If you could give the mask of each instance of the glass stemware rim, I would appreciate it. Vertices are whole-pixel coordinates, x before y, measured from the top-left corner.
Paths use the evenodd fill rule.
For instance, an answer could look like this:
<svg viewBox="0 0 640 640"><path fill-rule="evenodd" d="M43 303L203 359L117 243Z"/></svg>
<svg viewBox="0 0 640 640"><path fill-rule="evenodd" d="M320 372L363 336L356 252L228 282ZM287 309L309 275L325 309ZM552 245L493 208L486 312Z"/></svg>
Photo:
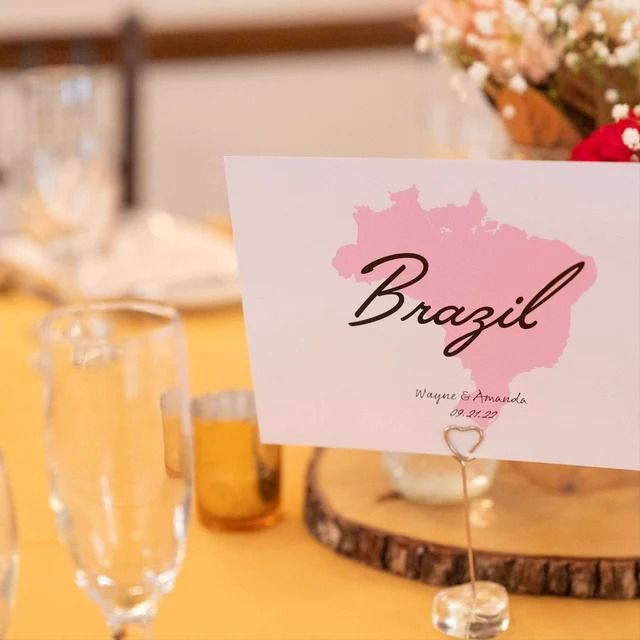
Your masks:
<svg viewBox="0 0 640 640"><path fill-rule="evenodd" d="M246 421L257 421L257 416L253 389L243 388L230 388L209 392L192 398L190 405L192 416L215 421L235 420Z"/></svg>
<svg viewBox="0 0 640 640"><path fill-rule="evenodd" d="M180 315L177 309L171 306L153 301L126 300L95 302L87 302L65 305L51 311L39 322L37 334L42 345L48 345L56 343L77 345L100 346L126 343L153 336L160 336L168 332L175 330L176 326L180 326ZM56 334L52 329L53 324L62 318L83 312L116 312L118 311L127 311L149 315L167 321L157 327L149 328L136 335L115 338L109 337L75 337Z"/></svg>
<svg viewBox="0 0 640 640"><path fill-rule="evenodd" d="M88 65L77 63L70 64L36 65L25 69L21 71L18 77L19 83L24 86L32 83L36 81L46 80L54 84L67 80L85 77L92 78L92 68Z"/></svg>

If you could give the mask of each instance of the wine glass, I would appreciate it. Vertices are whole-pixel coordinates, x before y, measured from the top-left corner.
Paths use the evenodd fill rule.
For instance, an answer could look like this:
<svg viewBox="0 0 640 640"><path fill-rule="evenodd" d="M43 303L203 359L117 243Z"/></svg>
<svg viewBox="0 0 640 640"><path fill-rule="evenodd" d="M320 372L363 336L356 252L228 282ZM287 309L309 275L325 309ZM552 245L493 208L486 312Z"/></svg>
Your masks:
<svg viewBox="0 0 640 640"><path fill-rule="evenodd" d="M10 611L13 603L18 564L17 536L12 496L7 472L2 452L0 452L0 639L5 637L9 625Z"/></svg>
<svg viewBox="0 0 640 640"><path fill-rule="evenodd" d="M13 180L22 231L43 249L56 268L62 281L63 293L70 297L79 295L78 270L82 257L94 254L104 246L115 219L118 191L111 151L100 115L98 76L87 68L80 65L37 67L22 72L18 77L18 101L22 131Z"/></svg>
<svg viewBox="0 0 640 640"><path fill-rule="evenodd" d="M99 605L116 639L138 635L148 638L159 598L172 588L183 559L191 493L192 465L191 436L184 339L178 314L172 308L152 303L117 302L76 305L54 311L40 324L41 368L44 380L45 434L51 506L56 516L58 528L74 562L76 583ZM164 414L168 405L172 413L169 420Z"/></svg>

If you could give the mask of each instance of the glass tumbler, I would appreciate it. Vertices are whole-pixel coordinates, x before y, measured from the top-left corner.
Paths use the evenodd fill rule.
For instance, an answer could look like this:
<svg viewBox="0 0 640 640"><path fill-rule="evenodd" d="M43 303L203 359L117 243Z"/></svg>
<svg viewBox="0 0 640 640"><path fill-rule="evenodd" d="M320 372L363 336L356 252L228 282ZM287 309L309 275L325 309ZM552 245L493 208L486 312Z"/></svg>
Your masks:
<svg viewBox="0 0 640 640"><path fill-rule="evenodd" d="M225 391L196 398L192 403L195 445L196 498L199 518L208 527L228 529L248 529L265 527L274 523L278 519L280 500L280 472L281 446L260 443L253 394L249 391Z"/></svg>

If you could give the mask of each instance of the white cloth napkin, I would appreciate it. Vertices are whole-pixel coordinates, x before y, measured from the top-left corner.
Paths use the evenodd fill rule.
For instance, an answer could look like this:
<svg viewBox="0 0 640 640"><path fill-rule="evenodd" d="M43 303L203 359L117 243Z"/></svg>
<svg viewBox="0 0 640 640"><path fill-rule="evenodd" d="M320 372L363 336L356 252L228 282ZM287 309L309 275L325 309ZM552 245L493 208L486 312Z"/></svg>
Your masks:
<svg viewBox="0 0 640 640"><path fill-rule="evenodd" d="M80 290L88 298L136 297L153 299L184 307L197 307L232 303L240 299L236 258L232 241L220 232L191 220L174 216L162 211L138 213L123 221L117 229L106 254L84 259L79 266L77 278ZM49 283L60 282L60 269L38 245L24 237L12 236L0 241L0 260L16 271L29 274Z"/></svg>

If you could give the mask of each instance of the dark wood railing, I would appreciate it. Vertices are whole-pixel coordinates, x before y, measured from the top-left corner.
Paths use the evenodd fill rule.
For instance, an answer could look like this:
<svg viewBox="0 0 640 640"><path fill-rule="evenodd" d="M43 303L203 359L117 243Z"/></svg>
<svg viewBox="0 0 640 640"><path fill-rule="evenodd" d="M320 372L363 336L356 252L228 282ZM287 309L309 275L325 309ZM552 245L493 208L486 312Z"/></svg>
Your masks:
<svg viewBox="0 0 640 640"><path fill-rule="evenodd" d="M267 25L185 26L170 28L156 28L145 31L146 59L157 62L227 56L258 55L401 46L409 46L414 39L411 16L398 16L389 18ZM120 62L120 32L89 31L80 33L69 32L38 35L26 33L0 39L0 68L14 68L36 64L61 64L75 58L84 61L88 59L99 64Z"/></svg>

